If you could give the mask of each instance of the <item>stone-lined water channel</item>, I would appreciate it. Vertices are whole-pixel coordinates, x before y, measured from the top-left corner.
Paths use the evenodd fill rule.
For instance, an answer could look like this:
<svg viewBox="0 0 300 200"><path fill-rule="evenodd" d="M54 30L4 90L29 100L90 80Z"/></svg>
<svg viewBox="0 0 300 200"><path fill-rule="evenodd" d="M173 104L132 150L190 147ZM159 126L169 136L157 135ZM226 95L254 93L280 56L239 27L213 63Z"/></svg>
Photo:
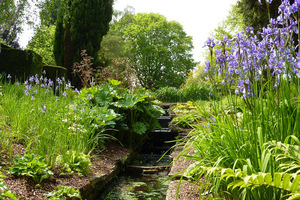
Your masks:
<svg viewBox="0 0 300 200"><path fill-rule="evenodd" d="M149 138L143 147L140 153L136 155L132 162L128 165L118 177L104 192L99 199L108 200L115 200L119 199L130 200L146 200L150 199L161 200L166 200L166 193L170 181L168 175L171 165L171 161L168 153L164 155L165 152L169 151L171 147L176 143L167 141L173 141L177 135L177 133L173 132L169 129L169 123L171 120L168 111L169 106L164 106L166 114L158 119L162 128L150 133Z"/></svg>

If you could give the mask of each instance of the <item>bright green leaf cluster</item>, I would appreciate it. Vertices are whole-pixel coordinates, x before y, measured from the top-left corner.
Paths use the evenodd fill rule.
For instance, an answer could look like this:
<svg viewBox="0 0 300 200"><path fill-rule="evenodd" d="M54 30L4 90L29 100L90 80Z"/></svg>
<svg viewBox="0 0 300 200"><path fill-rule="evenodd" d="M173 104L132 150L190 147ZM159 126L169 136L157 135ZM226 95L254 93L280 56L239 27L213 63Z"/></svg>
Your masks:
<svg viewBox="0 0 300 200"><path fill-rule="evenodd" d="M57 156L56 160L57 164L63 168L66 172L67 173L63 173L60 175L72 174L73 172L74 171L78 173L78 175L82 176L87 174L88 170L88 167L91 166L90 155L87 155L83 153L79 153L75 151L68 151L63 155L61 155Z"/></svg>
<svg viewBox="0 0 300 200"><path fill-rule="evenodd" d="M48 179L53 173L49 168L44 162L44 158L40 157L41 156L36 156L33 154L25 154L23 157L17 156L13 162L13 163L9 170L12 175L17 176L26 176L30 177L37 183L41 183L44 179Z"/></svg>
<svg viewBox="0 0 300 200"><path fill-rule="evenodd" d="M167 86L179 87L187 77L189 72L193 69L195 64L191 52L193 48L192 37L188 36L183 29L182 25L175 21L169 21L162 15L151 13L141 13L134 15L131 13L126 13L121 19L121 20L113 24L111 32L122 38L121 44L126 56L134 63L136 63L133 67L137 74L140 83L143 87L150 88L157 88ZM121 48L118 44L117 49Z"/></svg>
<svg viewBox="0 0 300 200"><path fill-rule="evenodd" d="M77 100L95 106L95 105L101 107L111 110L119 114L118 125L123 125L122 128L128 129L132 128L134 132L140 134L144 133L148 130L152 130L158 126L157 118L163 114L164 114L164 110L155 104L158 103L154 100L154 96L146 90L144 89L137 90L132 93L127 89L123 88L123 89L118 88L119 82L111 80L110 83L99 85L91 88L87 88L83 89L79 95Z"/></svg>
<svg viewBox="0 0 300 200"><path fill-rule="evenodd" d="M57 190L52 192L47 193L46 196L51 200L65 200L69 199L76 200L80 200L82 199L80 194L79 190L75 190L74 188L66 186L57 186Z"/></svg>

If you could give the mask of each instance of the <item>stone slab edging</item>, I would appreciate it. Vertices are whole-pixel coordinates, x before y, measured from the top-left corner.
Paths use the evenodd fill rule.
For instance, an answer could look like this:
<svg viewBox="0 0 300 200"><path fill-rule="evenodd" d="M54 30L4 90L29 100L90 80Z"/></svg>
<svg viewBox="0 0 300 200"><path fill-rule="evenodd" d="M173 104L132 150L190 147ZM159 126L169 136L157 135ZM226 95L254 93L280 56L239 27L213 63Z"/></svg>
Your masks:
<svg viewBox="0 0 300 200"><path fill-rule="evenodd" d="M127 163L129 163L133 157L134 153L130 151L129 155L123 157L116 160L115 161L114 166L110 171L110 173L102 174L100 174L96 176L90 178L88 183L83 187L79 189L83 200L92 200L99 199L99 197L107 187L113 180L113 179L117 177L121 170L125 168Z"/></svg>
<svg viewBox="0 0 300 200"><path fill-rule="evenodd" d="M169 184L166 196L166 200L176 200L178 184L180 179L183 179L180 184L180 186L178 194L178 200L197 200L199 199L199 195L194 192L197 190L198 186L195 185L191 183L184 181L184 180L188 179L185 177L181 177L183 173L179 173L187 169L193 162L192 160L185 159L184 157L179 154L183 152L184 147L185 139L190 131L189 129L180 129L172 124L171 125L171 129L179 131L178 132L178 138L182 140L181 141L176 143L176 146L173 152L170 156L170 157L173 161L170 172L169 172L168 176L172 178ZM192 152L187 152L188 154L192 154Z"/></svg>

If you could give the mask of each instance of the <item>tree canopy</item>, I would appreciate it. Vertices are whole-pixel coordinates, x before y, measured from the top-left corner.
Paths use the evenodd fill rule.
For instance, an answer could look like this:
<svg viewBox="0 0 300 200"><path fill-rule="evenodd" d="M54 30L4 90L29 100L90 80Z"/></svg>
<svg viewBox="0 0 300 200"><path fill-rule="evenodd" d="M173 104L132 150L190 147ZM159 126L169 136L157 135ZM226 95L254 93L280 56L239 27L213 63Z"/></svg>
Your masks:
<svg viewBox="0 0 300 200"><path fill-rule="evenodd" d="M53 51L54 36L55 30L55 25L48 26L42 25L37 29L37 30L35 34L29 43L26 48L30 50L32 50L37 53L43 57L43 61L49 64L55 64L55 61Z"/></svg>
<svg viewBox="0 0 300 200"><path fill-rule="evenodd" d="M79 0L65 0L59 8L61 11L57 12L56 30L55 35L54 52L56 63L67 68L69 73L68 76L71 78L72 67L74 62L78 62L81 60L80 53L83 49L87 50L87 54L94 58L94 64L99 65L99 59L98 52L100 48L100 44L103 36L109 31L109 23L112 18L112 8L113 0L87 0L83 1Z"/></svg>
<svg viewBox="0 0 300 200"><path fill-rule="evenodd" d="M122 19L112 26L114 33L122 38L125 44L123 46L125 53L135 64L133 67L137 74L141 85L148 88L158 88L164 86L170 86L179 87L187 77L189 72L194 68L195 64L191 54L192 46L192 37L188 36L184 31L182 25L174 21L169 21L162 15L151 13L148 14L144 13L133 15L129 13L123 16Z"/></svg>
<svg viewBox="0 0 300 200"><path fill-rule="evenodd" d="M21 30L21 23L23 22L24 12L29 0L21 0L17 1L11 0L0 0L0 34L1 40L10 45L15 47L19 47L19 46L16 40L17 38L17 34L22 31Z"/></svg>
<svg viewBox="0 0 300 200"><path fill-rule="evenodd" d="M270 18L277 18L278 14L278 8L281 3L281 0L273 0L271 4L265 3L267 2L263 0L261 1L262 5L257 1L259 0L239 0L237 3L237 7L238 13L242 14L242 16L243 22L246 27L253 27L255 32L259 31L269 23L268 6L269 8Z"/></svg>

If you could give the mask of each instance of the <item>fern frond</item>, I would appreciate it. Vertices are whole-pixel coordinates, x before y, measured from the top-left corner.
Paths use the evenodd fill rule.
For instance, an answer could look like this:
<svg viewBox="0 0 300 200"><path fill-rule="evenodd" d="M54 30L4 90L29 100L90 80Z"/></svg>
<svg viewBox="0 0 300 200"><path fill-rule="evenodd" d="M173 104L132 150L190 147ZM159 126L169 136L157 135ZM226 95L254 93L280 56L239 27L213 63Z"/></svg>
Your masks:
<svg viewBox="0 0 300 200"><path fill-rule="evenodd" d="M288 143L284 143L276 141L271 141L265 144L265 145L267 149L268 149L275 154L276 161L281 163L278 167L286 173L299 173L300 171L300 145L293 145ZM293 138L293 140L299 144L297 139Z"/></svg>
<svg viewBox="0 0 300 200"><path fill-rule="evenodd" d="M292 195L286 200L299 200L300 198L300 193L297 193Z"/></svg>
<svg viewBox="0 0 300 200"><path fill-rule="evenodd" d="M235 188L242 189L250 189L252 190L256 188L264 186L269 188L272 187L276 189L279 189L287 193L294 199L300 195L300 175L296 174L297 173L292 174L288 173L280 173L278 172L273 175L270 173L261 173L248 175L240 169L236 169L234 170L230 168L214 167L207 167L201 166L202 172L207 176L219 177L221 180L225 180L227 184L227 190L234 190Z"/></svg>

